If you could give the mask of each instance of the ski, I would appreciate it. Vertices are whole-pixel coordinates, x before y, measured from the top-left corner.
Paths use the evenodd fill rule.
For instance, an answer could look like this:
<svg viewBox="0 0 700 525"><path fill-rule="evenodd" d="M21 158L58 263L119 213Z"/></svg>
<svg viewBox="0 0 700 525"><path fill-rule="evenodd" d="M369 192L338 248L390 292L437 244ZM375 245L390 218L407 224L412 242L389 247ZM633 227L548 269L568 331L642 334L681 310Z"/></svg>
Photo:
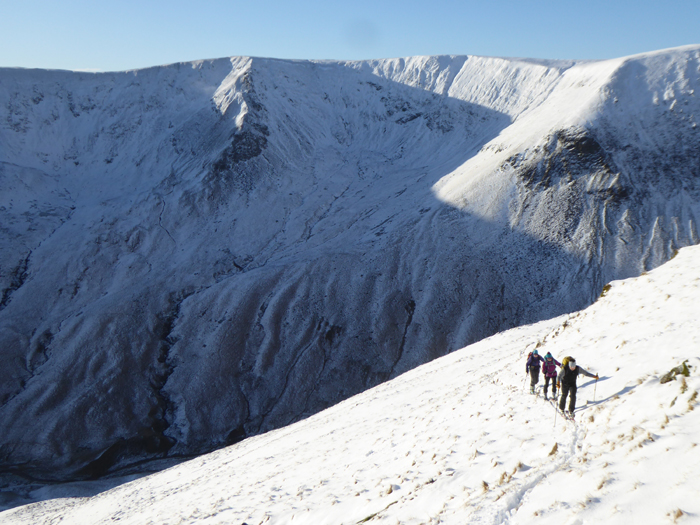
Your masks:
<svg viewBox="0 0 700 525"><path fill-rule="evenodd" d="M573 414L567 411L563 411L559 409L558 409L561 415L566 419L570 421L575 421Z"/></svg>

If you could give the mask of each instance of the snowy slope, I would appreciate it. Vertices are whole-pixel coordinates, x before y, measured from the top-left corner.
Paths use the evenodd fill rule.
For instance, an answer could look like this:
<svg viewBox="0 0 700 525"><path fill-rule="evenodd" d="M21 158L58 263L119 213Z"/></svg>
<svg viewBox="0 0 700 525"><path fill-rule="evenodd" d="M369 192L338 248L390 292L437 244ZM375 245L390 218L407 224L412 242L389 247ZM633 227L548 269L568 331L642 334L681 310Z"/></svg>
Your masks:
<svg viewBox="0 0 700 525"><path fill-rule="evenodd" d="M50 486L28 495L43 501L0 513L0 523L152 523L343 524L368 523L552 523L695 523L700 513L699 403L700 375L698 302L700 298L700 247L688 247L663 266L640 277L613 282L600 299L585 310L527 326L508 330L406 373L305 420L98 494L101 482ZM559 358L573 354L581 366L600 375L599 382L580 377L576 423L564 421L542 397L524 393L526 353L536 347ZM685 361L691 373L662 383L665 374Z"/></svg>
<svg viewBox="0 0 700 525"><path fill-rule="evenodd" d="M698 243L700 141L697 126L698 46L608 61L573 63L470 57L430 57L360 62L314 62L237 58L181 64L130 72L97 74L4 69L0 71L0 352L0 418L7 423L0 436L2 470L41 479L95 477L141 459L194 455L296 421L431 360L505 329L577 310L593 302L608 281L639 274L668 260L678 248Z"/></svg>

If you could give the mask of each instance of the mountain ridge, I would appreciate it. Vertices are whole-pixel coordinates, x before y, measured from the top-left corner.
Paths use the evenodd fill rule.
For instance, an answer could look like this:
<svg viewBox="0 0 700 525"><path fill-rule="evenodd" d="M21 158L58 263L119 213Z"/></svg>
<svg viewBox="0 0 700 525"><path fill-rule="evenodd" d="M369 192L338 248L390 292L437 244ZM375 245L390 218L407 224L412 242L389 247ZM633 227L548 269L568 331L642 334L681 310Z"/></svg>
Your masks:
<svg viewBox="0 0 700 525"><path fill-rule="evenodd" d="M232 58L122 73L78 74L2 70L0 180L3 187L0 330L6 367L1 380L0 413L11 425L0 444L5 470L72 476L100 475L131 461L198 453L298 420L418 365L506 328L581 309L596 299L605 283L656 267L682 247L697 243L699 153L695 127L698 46L641 57L552 67L493 58L435 57L344 63Z"/></svg>

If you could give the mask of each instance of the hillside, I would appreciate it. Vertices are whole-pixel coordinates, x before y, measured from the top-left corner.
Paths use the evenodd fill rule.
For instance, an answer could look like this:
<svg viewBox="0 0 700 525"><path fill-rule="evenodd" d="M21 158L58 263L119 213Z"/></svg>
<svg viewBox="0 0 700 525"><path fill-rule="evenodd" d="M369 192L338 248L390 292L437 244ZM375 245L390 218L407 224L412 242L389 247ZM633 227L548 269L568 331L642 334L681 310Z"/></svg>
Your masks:
<svg viewBox="0 0 700 525"><path fill-rule="evenodd" d="M700 465L698 392L700 388L700 325L696 307L700 298L700 247L689 247L665 265L638 278L613 282L598 301L587 309L535 324L508 330L422 366L300 422L198 458L153 475L46 487L25 496L44 501L0 513L0 523L63 523L96 525L102 523L239 523L256 524L463 523L692 523L700 513L698 469ZM580 377L575 422L564 421L542 397L525 393L525 357L535 347L558 358L573 354L580 366L600 375L600 381ZM690 375L667 373L685 363ZM102 493L111 485L134 480Z"/></svg>
<svg viewBox="0 0 700 525"><path fill-rule="evenodd" d="M600 62L556 62L457 56L350 62L309 62L237 57L118 73L97 74L0 69L0 353L0 419L6 423L0 438L2 472L41 480L94 478L145 459L189 457L298 421L429 361L504 330L579 310L594 302L607 282L655 268L683 247L698 243L700 141L697 128L698 46Z"/></svg>

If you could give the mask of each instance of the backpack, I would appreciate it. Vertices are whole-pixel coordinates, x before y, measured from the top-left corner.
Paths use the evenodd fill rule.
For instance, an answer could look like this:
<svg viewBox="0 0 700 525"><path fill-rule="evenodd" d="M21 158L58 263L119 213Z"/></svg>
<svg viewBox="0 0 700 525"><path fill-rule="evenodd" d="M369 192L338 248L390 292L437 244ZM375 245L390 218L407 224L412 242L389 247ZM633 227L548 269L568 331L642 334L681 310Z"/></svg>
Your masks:
<svg viewBox="0 0 700 525"><path fill-rule="evenodd" d="M567 356L563 358L562 363L562 368L565 368L568 364L570 360L574 360L574 358L570 356Z"/></svg>
<svg viewBox="0 0 700 525"><path fill-rule="evenodd" d="M551 375L548 377L556 377L556 369L557 363L552 356L552 360L551 363L546 360L542 363L542 368L541 366L542 373L546 375L548 373L553 374L555 375Z"/></svg>

